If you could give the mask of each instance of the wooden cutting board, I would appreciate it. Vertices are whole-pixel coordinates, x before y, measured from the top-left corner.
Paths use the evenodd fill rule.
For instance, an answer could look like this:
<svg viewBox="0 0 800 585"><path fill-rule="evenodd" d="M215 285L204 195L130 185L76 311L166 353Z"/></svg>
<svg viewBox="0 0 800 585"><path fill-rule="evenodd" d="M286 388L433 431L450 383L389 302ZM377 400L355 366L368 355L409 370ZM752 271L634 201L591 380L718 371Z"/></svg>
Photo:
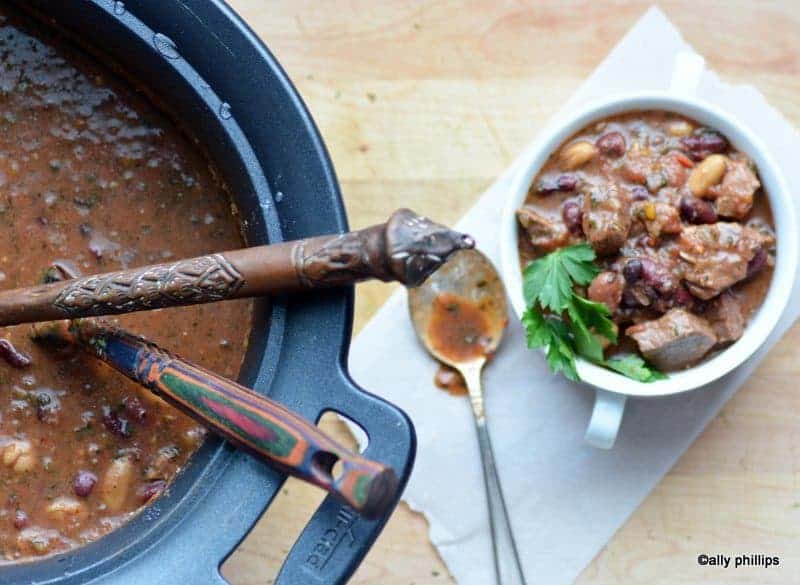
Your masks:
<svg viewBox="0 0 800 585"><path fill-rule="evenodd" d="M229 0L284 65L314 116L332 155L354 229L382 221L394 209L404 205L444 222L456 222L650 5L642 1L428 2L356 0L344 2ZM580 577L579 585L697 585L709 583L800 584L800 381L800 327L795 327ZM727 81L753 84L796 125L800 124L800 2L706 1L658 2L688 40ZM222 570L235 585L271 584L288 549L322 497L318 491L290 480L282 494ZM402 505L352 581L360 585L433 585L453 582L428 540L426 521ZM699 568L695 559L702 553L779 555L781 565L768 570ZM356 331L364 324L394 289L388 285L366 284L357 290ZM325 420L323 428L349 441L340 422Z"/></svg>

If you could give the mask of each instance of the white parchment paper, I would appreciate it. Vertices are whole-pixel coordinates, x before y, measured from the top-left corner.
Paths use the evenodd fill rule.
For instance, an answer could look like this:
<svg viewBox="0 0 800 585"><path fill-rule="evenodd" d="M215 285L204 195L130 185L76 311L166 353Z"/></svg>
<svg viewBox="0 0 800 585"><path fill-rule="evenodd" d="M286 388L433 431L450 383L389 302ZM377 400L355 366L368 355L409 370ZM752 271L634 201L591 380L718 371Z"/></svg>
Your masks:
<svg viewBox="0 0 800 585"><path fill-rule="evenodd" d="M615 533L798 316L798 289L795 285L788 315L762 349L746 364L708 388L667 399L629 400L619 440L611 452L588 447L582 440L594 397L588 388L551 375L540 353L526 351L520 325L513 319L500 352L485 373L488 418L502 481L528 583L570 584ZM482 473L469 403L432 388L435 365L418 344L407 315L405 291L399 291L381 309L352 344L349 367L357 383L406 409L416 425L419 444L416 466L404 497L411 507L424 513L430 523L430 536L457 581L463 585L486 585L494 582ZM662 13L654 7L635 25L565 106L564 111L612 92L668 89L676 54L692 50ZM706 70L699 81L698 96L713 102L755 130L780 165L793 191L800 192L800 167L793 158L800 149L800 138L790 124L752 87L723 84L713 72ZM490 188L456 227L475 236L481 249L498 264L498 224L510 180L510 169Z"/></svg>

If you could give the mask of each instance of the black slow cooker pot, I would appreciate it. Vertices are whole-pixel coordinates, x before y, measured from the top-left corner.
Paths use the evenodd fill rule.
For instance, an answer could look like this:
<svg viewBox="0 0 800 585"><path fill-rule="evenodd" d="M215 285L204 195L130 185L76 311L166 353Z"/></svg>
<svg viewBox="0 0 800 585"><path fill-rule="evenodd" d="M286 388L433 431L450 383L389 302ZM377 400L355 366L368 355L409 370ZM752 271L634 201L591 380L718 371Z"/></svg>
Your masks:
<svg viewBox="0 0 800 585"><path fill-rule="evenodd" d="M310 115L280 66L251 30L221 0L26 0L19 5L35 11L44 22L62 28L120 66L149 89L203 144L233 193L245 223L247 241L252 245L347 230L347 221L332 165ZM167 492L132 521L99 541L68 553L36 561L0 567L0 584L86 583L185 584L224 583L218 567L254 524L281 487L285 477L219 440L208 440ZM415 449L414 429L403 412L358 388L347 374L345 362L351 332L353 292L352 288L275 299L257 304L250 345L239 381L280 401L314 422L326 411L337 411L361 425L369 437L367 455L394 467L404 487L411 470ZM367 521L328 497L320 506L289 553L275 584L341 584L352 574L388 520Z"/></svg>

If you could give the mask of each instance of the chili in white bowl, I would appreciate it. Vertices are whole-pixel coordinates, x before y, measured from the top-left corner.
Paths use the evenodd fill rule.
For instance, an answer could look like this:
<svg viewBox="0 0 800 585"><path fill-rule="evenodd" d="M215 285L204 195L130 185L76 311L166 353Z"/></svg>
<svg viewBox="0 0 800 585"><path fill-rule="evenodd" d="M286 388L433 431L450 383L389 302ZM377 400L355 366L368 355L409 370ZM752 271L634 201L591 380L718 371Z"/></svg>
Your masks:
<svg viewBox="0 0 800 585"><path fill-rule="evenodd" d="M504 212L501 239L502 271L515 312L521 317L526 310L520 253L524 261L579 240L590 243L600 259L616 255L627 244L632 228L645 237L659 237L693 239L707 237L706 231L724 231L760 216L767 238L754 243L748 263L757 255L764 260L761 248L770 250L771 279L759 307L753 309L740 336L713 354L717 338L708 348L709 356L678 366L664 379L646 383L631 379L579 357L575 360L579 379L599 389L593 422L600 426L589 432L589 441L607 447L614 443L626 396L663 396L695 389L722 377L750 357L774 329L787 303L795 278L798 250L796 218L793 201L780 171L753 132L714 106L694 98L667 93L648 93L615 97L591 105L576 113L565 123L545 133L524 156L515 175ZM699 141L693 153L691 148L676 149L660 176L651 177L646 169L637 168L629 149L641 143L624 139L634 119L661 115L666 123L685 121L690 127L675 133L688 132L674 141L712 131L726 142L725 152L705 151ZM593 185L584 185L580 211L564 209L564 203L580 190L581 175L577 170L591 157L605 155L606 159L625 157L624 163L610 166L614 170L610 179L622 193L602 194L592 200L602 213L606 205L621 201L626 213L611 208L609 214L593 214L586 199ZM696 274L684 273L676 283L677 299L669 296L660 313L680 310L685 302L709 302L739 279L727 282L721 274L714 274L715 264L696 259ZM757 172L752 174L760 184L751 209L741 199L725 200L706 195L709 188L719 191L726 170L744 174L751 160ZM556 192L554 200L561 208L561 217L551 240L529 223L537 218L520 216L532 190L541 194L543 202ZM704 174L690 172L700 166L713 167L722 157L728 161L722 170L708 167ZM627 218L622 226L602 226L603 217ZM622 274L625 265L606 263L603 267ZM676 191L673 202L659 193L672 187ZM690 159L682 173L678 154ZM520 239L532 243L527 259L525 244L520 251ZM762 237L749 230L742 239ZM772 228L769 209L774 219L774 237L768 233ZM691 315L672 315L679 320L691 319ZM523 221L527 227L525 238L520 237ZM592 142L585 135L596 127ZM709 276L713 286L703 286ZM540 172L558 168L560 173ZM635 294L627 303L635 305ZM637 337L635 328L628 338ZM714 217L701 217L713 211Z"/></svg>

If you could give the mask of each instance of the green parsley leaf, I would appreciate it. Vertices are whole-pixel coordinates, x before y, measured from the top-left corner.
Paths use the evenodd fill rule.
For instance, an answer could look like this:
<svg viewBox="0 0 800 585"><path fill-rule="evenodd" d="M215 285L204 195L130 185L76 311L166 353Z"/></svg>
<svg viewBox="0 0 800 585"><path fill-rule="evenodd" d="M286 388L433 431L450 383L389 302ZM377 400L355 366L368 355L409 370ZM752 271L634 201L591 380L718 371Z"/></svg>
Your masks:
<svg viewBox="0 0 800 585"><path fill-rule="evenodd" d="M617 325L611 319L611 312L603 303L599 303L585 299L579 295L573 295L572 301L567 307L567 312L571 320L577 323L579 327L589 332L594 340L600 345L600 340L597 339L597 335L601 335L613 343L617 343ZM587 357L594 359L591 355L578 352ZM599 359L603 359L601 354Z"/></svg>
<svg viewBox="0 0 800 585"><path fill-rule="evenodd" d="M533 349L547 346L549 344L551 337L543 315L537 306L530 306L523 314L522 319L522 323L526 333L526 341L529 349Z"/></svg>
<svg viewBox="0 0 800 585"><path fill-rule="evenodd" d="M563 253L562 262L570 277L575 284L583 286L588 285L601 271L599 267L594 263L596 256L595 252L589 244L583 243L560 249Z"/></svg>
<svg viewBox="0 0 800 585"><path fill-rule="evenodd" d="M523 272L523 292L528 306L540 305L544 308L556 312L561 312L572 293L571 283L567 272L561 269L561 263L550 254L530 263Z"/></svg>
<svg viewBox="0 0 800 585"><path fill-rule="evenodd" d="M523 290L527 305L532 306L538 303L544 309L559 313L565 310L573 295L572 284L583 285L589 284L601 270L594 264L595 252L588 244L584 243L558 249L532 262L523 271Z"/></svg>
<svg viewBox="0 0 800 585"><path fill-rule="evenodd" d="M560 318L549 315L545 316L538 307L531 307L523 314L522 321L526 331L526 339L529 348L547 347L547 361L550 368L554 373L563 372L566 377L575 381L579 380L575 364L575 355L567 326Z"/></svg>
<svg viewBox="0 0 800 585"><path fill-rule="evenodd" d="M522 317L528 348L547 348L547 363L554 373L563 372L570 380L579 380L574 357L580 355L595 363L609 368L635 380L650 382L667 377L649 365L638 355L617 356L605 361L600 337L604 337L612 343L618 342L618 328L611 318L611 313L605 304L588 300L574 292L574 286L587 286L601 271L594 261L596 257L594 250L586 242L556 250L536 260L527 266L523 272L523 290L528 308Z"/></svg>
<svg viewBox="0 0 800 585"><path fill-rule="evenodd" d="M667 375L646 363L640 356L633 354L626 354L628 355L615 356L601 363L603 365L628 377L638 381L648 383L660 380L667 379Z"/></svg>
<svg viewBox="0 0 800 585"><path fill-rule="evenodd" d="M587 326L585 322L576 311L573 304L570 304L567 310L570 320L571 329L574 337L576 353L593 361L599 361L603 359L603 349L599 340Z"/></svg>

